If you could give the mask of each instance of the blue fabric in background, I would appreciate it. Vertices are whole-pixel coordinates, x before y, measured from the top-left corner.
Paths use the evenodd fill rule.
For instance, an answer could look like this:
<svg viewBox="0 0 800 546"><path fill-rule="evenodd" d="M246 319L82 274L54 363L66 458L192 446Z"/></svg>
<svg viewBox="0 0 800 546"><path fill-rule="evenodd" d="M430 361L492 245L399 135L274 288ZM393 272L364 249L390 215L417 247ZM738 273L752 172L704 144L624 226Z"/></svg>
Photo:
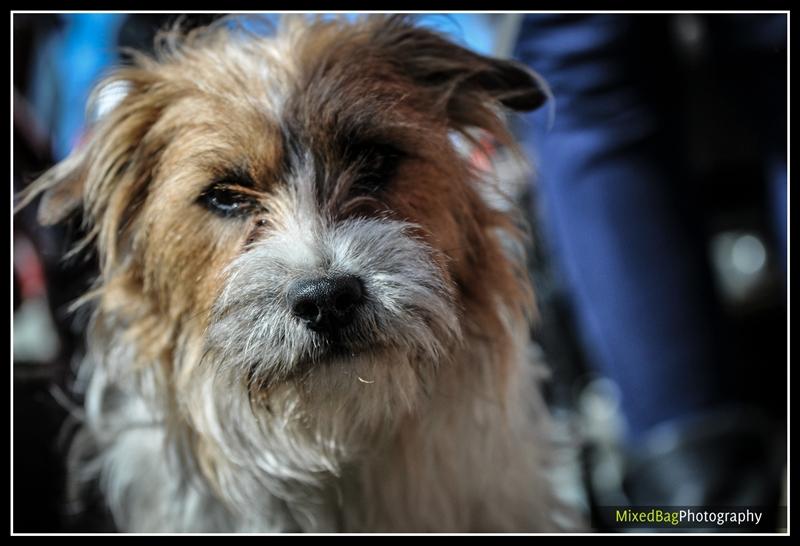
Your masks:
<svg viewBox="0 0 800 546"><path fill-rule="evenodd" d="M117 40L119 30L126 16L122 14L65 14L61 15L64 24L60 32L51 36L38 59L34 74L32 103L51 132L54 158L60 160L67 156L79 139L85 122L85 106L91 89L102 77L106 71L118 61Z"/></svg>

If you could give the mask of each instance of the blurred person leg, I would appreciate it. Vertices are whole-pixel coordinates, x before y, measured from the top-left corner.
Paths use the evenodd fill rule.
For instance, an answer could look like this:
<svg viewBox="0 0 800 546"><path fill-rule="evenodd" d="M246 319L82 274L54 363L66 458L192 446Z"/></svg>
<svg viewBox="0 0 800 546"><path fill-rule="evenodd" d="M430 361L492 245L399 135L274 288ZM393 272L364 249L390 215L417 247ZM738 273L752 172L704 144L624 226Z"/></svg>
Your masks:
<svg viewBox="0 0 800 546"><path fill-rule="evenodd" d="M705 242L684 170L681 135L676 120L680 85L670 68L668 18L661 16L573 15L527 15L523 22L516 56L539 72L551 87L555 100L555 114L551 127L545 111L531 119L531 151L538 169L537 188L547 240L562 274L584 344L595 367L619 386L632 464L629 468L629 494L633 504L699 505L754 498L739 496L731 481L742 464L739 452L729 448L754 435L760 443L762 431L746 424L748 412L738 409L725 375L726 356L722 339L724 330L705 254Z"/></svg>

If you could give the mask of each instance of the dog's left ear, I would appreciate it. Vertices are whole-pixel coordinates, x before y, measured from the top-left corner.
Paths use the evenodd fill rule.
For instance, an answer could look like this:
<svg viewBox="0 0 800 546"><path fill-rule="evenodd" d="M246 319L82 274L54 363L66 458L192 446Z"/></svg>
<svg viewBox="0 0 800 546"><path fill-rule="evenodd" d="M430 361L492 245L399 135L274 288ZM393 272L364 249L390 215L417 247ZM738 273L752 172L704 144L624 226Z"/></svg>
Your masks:
<svg viewBox="0 0 800 546"><path fill-rule="evenodd" d="M465 81L463 85L472 86L485 92L508 108L518 111L532 111L543 105L547 99L539 78L535 73L524 65L515 61L489 58L474 54L480 62L486 64L486 68L481 68L475 75Z"/></svg>
<svg viewBox="0 0 800 546"><path fill-rule="evenodd" d="M375 38L391 51L406 74L423 86L444 94L449 112L455 113L471 107L476 100L493 101L507 108L518 111L532 111L543 105L547 101L548 93L542 79L531 69L517 61L488 57L471 51L452 42L434 31L416 25L406 16L393 16L385 18L376 30Z"/></svg>

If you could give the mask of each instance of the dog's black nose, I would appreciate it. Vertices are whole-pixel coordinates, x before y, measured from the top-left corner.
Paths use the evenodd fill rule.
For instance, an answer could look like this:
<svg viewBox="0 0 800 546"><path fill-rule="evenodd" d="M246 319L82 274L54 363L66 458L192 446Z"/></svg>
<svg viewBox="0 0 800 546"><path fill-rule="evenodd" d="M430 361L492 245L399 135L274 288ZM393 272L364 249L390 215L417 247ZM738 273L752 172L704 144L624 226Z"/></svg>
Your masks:
<svg viewBox="0 0 800 546"><path fill-rule="evenodd" d="M343 275L296 281L291 285L287 296L289 305L293 314L305 322L310 329L328 335L334 334L352 322L358 307L363 302L363 291L362 284L358 277L350 275Z"/></svg>

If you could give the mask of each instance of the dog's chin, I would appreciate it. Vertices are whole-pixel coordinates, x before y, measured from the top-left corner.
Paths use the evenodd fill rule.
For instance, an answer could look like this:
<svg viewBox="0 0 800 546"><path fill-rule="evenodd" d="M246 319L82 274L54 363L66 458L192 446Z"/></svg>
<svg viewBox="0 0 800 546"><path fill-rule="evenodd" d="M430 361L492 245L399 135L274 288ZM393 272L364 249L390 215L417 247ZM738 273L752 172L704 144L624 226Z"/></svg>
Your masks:
<svg viewBox="0 0 800 546"><path fill-rule="evenodd" d="M435 364L427 360L422 361L414 351L395 346L374 343L370 344L331 344L324 349L299 359L285 377L274 382L266 389L283 391L287 388L295 393L304 414L314 419L334 419L337 423L333 426L345 426L351 429L348 434L358 430L365 433L372 433L386 429L387 425L400 422L403 418L417 411L434 378Z"/></svg>
<svg viewBox="0 0 800 546"><path fill-rule="evenodd" d="M391 352L388 347L378 343L355 343L338 340L326 343L321 349L309 351L301 355L292 366L286 379L295 382L302 382L308 379L313 374L325 368L334 368L330 371L335 373L337 368L343 374L357 367L360 360L378 360L391 358Z"/></svg>

